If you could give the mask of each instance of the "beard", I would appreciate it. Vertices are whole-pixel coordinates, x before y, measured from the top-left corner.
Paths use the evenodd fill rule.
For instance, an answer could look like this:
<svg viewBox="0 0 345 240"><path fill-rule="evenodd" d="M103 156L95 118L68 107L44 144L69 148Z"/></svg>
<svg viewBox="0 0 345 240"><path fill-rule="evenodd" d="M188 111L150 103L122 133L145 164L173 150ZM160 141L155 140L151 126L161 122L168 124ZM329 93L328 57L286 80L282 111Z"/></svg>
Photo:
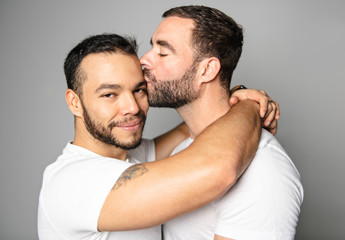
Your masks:
<svg viewBox="0 0 345 240"><path fill-rule="evenodd" d="M134 116L128 117L120 121L113 121L106 126L105 126L98 122L92 119L88 112L83 103L82 104L84 121L87 131L96 139L104 143L126 150L134 149L140 145L142 138L143 127L138 133L135 133L130 141L122 141L112 134L112 129L115 127L136 119L139 119L143 122L144 127L145 123L146 117L143 111L140 112Z"/></svg>
<svg viewBox="0 0 345 240"><path fill-rule="evenodd" d="M192 102L199 97L199 93L193 89L193 82L195 78L197 66L197 62L194 62L191 67L187 70L181 78L173 80L158 81L154 75L147 69L143 69L144 76L148 78L151 81L152 89L148 88L148 99L150 107L159 107L178 108L183 106Z"/></svg>

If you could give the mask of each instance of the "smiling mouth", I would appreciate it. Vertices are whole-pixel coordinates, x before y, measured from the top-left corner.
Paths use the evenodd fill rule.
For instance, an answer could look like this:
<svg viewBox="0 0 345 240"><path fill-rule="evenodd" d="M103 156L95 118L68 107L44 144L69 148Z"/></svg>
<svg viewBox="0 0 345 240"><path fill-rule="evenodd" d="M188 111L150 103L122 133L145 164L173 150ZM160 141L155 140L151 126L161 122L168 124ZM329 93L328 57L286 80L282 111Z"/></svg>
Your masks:
<svg viewBox="0 0 345 240"><path fill-rule="evenodd" d="M127 122L123 124L117 125L116 127L126 131L134 131L138 130L141 126L142 124L142 120L134 120L136 121Z"/></svg>

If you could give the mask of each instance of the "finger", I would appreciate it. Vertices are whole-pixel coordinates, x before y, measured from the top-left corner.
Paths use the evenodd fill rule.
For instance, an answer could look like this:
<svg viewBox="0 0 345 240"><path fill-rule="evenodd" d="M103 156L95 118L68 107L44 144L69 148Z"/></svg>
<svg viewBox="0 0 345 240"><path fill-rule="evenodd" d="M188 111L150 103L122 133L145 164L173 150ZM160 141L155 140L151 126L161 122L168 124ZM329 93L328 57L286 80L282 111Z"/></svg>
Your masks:
<svg viewBox="0 0 345 240"><path fill-rule="evenodd" d="M260 109L260 116L261 118L265 118L265 116L267 113L267 112L269 105L269 99L266 97L262 97L259 99Z"/></svg>
<svg viewBox="0 0 345 240"><path fill-rule="evenodd" d="M276 108L276 112L275 119L278 120L279 120L280 116L280 110L279 103L277 102L275 102Z"/></svg>
<svg viewBox="0 0 345 240"><path fill-rule="evenodd" d="M276 120L274 120L270 126L270 130L271 134L275 135L277 133L278 127L278 121Z"/></svg>
<svg viewBox="0 0 345 240"><path fill-rule="evenodd" d="M268 103L268 108L264 118L263 117L264 125L265 127L269 126L271 122L275 119L276 115L276 112L277 108L276 104L273 100L269 100Z"/></svg>
<svg viewBox="0 0 345 240"><path fill-rule="evenodd" d="M229 103L230 101L230 105L231 107L235 105L239 102L239 98L234 96L231 97Z"/></svg>
<svg viewBox="0 0 345 240"><path fill-rule="evenodd" d="M267 93L263 90L259 90L259 93L260 91L263 95L268 97Z"/></svg>
<svg viewBox="0 0 345 240"><path fill-rule="evenodd" d="M272 109L272 104L269 104L269 107L266 115L264 119L263 118L263 123L264 127L268 127L275 119L276 122L275 117L275 112L273 108Z"/></svg>
<svg viewBox="0 0 345 240"><path fill-rule="evenodd" d="M269 97L267 98L269 98L269 102L270 104L274 104L275 114L275 119L278 120L279 120L280 116L280 110L279 103L275 101Z"/></svg>
<svg viewBox="0 0 345 240"><path fill-rule="evenodd" d="M268 126L267 130L273 135L275 135L277 132L278 126L278 122L277 120L273 120L269 126Z"/></svg>

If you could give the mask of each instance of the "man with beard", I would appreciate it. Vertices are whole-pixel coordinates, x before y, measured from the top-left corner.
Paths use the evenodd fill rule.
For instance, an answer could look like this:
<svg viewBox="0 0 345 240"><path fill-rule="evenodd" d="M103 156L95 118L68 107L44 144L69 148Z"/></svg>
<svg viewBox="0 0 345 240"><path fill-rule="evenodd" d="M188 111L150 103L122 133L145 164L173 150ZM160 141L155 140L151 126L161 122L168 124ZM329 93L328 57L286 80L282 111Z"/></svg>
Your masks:
<svg viewBox="0 0 345 240"><path fill-rule="evenodd" d="M152 49L141 58L141 62L144 69L144 75L148 85L149 105L155 107L166 107L175 108L188 127L191 136L175 149L174 153L181 151L191 144L202 132L206 128L230 109L229 99L230 95L228 90L230 86L231 77L240 57L242 51L243 37L242 30L233 19L216 9L202 6L184 6L171 9L163 14L163 19L157 28L151 40ZM232 188L220 198L204 207L183 215L164 224L164 234L165 240L203 239L293 239L303 198L303 191L299 174L294 165L278 141L267 131L263 129L259 148L253 161L246 171ZM272 127L277 123L273 121L266 124ZM224 147L232 145L224 142ZM243 89L240 94L247 94Z"/></svg>
<svg viewBox="0 0 345 240"><path fill-rule="evenodd" d="M57 160L45 169L39 201L38 220L38 233L40 239L148 239L153 240L161 238L160 224L189 211L196 209L218 198L235 182L248 166L256 151L261 131L258 103L246 100L239 103L196 137L194 143L184 151L171 157L154 162L156 156L164 156L173 149L166 139L173 140L175 146L187 136L187 129L182 125L167 135L154 140L141 140L148 107L146 84L136 52L136 43L114 34L103 34L87 38L70 51L65 61L64 67L68 88L66 92L66 100L70 111L74 114L75 126L75 134L73 142L69 142ZM228 147L224 148L224 143L229 143Z"/></svg>

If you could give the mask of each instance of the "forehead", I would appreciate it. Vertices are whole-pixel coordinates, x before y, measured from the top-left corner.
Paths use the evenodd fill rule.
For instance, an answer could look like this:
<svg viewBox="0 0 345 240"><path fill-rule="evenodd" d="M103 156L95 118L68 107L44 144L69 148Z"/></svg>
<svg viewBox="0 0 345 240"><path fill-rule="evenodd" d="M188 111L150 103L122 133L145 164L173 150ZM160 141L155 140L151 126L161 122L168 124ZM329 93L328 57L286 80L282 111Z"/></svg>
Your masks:
<svg viewBox="0 0 345 240"><path fill-rule="evenodd" d="M163 19L157 28L152 38L152 43L154 44L158 41L166 41L178 48L178 47L189 46L191 35L194 28L194 22L192 19L176 17L168 17L164 19Z"/></svg>
<svg viewBox="0 0 345 240"><path fill-rule="evenodd" d="M81 69L86 78L84 83L84 87L90 86L95 87L102 84L115 84L128 87L132 86L136 86L139 82L143 81L143 77L140 63L138 57L134 55L130 55L119 53L94 53L86 56L81 63Z"/></svg>

